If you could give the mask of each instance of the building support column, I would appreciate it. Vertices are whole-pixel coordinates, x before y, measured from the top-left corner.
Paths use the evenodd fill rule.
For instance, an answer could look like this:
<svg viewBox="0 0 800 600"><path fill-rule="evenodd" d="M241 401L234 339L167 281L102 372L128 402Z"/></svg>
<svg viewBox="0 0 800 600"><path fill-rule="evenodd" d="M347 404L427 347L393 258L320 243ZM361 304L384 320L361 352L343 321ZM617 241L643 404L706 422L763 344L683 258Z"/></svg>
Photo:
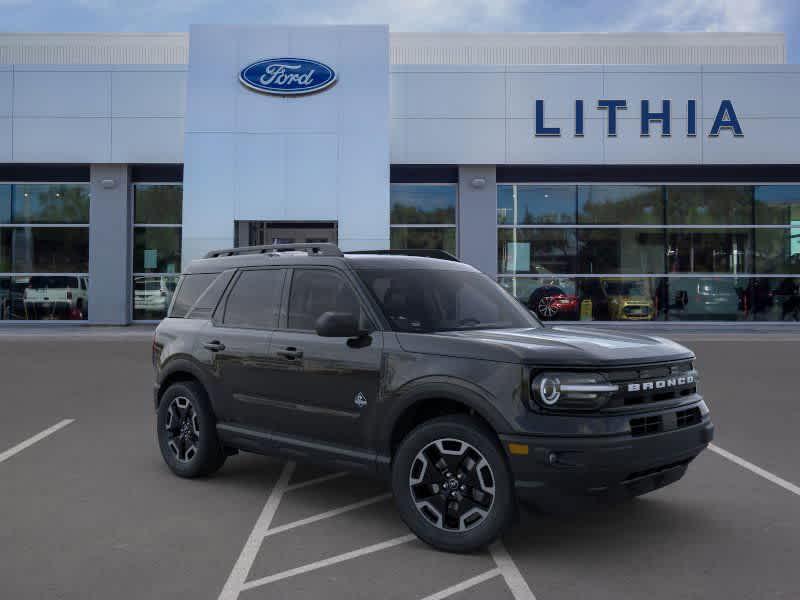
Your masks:
<svg viewBox="0 0 800 600"><path fill-rule="evenodd" d="M497 207L496 166L459 166L458 231L458 248L460 260L473 266L493 278L497 276Z"/></svg>
<svg viewBox="0 0 800 600"><path fill-rule="evenodd" d="M93 164L90 168L90 240L89 263L89 292L88 321L93 324L123 325L130 323L130 247L131 225L129 190L129 171L127 165Z"/></svg>

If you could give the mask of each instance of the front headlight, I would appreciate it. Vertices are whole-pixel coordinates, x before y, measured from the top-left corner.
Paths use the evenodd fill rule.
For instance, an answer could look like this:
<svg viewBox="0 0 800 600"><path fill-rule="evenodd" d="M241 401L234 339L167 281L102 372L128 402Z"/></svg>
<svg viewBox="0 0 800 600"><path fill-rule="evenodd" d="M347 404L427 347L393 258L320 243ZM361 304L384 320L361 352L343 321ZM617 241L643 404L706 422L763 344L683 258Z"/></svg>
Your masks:
<svg viewBox="0 0 800 600"><path fill-rule="evenodd" d="M618 391L618 385L610 383L604 375L595 373L546 372L538 375L531 381L531 388L532 398L541 406L549 409L582 410L593 410L604 406L614 392Z"/></svg>

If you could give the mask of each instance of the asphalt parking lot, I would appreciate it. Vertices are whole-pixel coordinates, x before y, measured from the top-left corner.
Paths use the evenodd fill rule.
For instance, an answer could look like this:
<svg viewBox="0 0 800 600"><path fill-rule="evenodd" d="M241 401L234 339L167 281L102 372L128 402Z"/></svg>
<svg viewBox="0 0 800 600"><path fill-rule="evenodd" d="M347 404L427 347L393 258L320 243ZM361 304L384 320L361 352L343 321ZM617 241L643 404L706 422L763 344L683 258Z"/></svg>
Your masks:
<svg viewBox="0 0 800 600"><path fill-rule="evenodd" d="M118 599L184 597L190 598L293 599L313 598L470 599L732 599L800 598L800 464L797 380L799 334L673 335L697 352L703 387L717 426L716 446L699 457L681 482L626 504L586 512L543 515L524 512L504 540L483 553L465 556L438 553L411 537L394 510L385 484L360 477L254 455L233 456L212 479L186 481L169 474L154 442L149 331L132 329L51 334L18 329L0 333L0 598Z"/></svg>

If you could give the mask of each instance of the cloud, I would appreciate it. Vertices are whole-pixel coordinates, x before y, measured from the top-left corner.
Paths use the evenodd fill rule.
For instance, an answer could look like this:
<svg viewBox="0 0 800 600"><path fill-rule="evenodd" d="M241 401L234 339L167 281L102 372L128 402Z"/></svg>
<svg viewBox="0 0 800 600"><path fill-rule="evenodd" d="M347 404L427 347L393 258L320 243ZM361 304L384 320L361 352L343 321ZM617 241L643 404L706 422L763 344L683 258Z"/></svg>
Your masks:
<svg viewBox="0 0 800 600"><path fill-rule="evenodd" d="M662 0L657 3L650 1L641 2L628 18L623 20L620 29L628 31L728 31L736 32L759 31L774 31L779 29L782 22L782 9L775 3L768 0Z"/></svg>
<svg viewBox="0 0 800 600"><path fill-rule="evenodd" d="M493 29L520 22L520 12L524 4L522 0L422 0L384 1L368 0L334 1L320 2L317 7L309 11L291 9L285 13L286 22L318 23L325 24L350 23L354 24L375 23L388 23L393 31L401 31L458 30L463 31Z"/></svg>

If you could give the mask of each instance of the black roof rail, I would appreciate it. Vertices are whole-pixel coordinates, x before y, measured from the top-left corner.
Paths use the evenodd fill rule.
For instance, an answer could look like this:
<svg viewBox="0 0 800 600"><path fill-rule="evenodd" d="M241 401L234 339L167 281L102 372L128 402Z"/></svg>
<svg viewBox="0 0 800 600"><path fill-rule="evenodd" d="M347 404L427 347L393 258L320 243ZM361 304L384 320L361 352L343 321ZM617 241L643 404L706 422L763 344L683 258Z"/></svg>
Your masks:
<svg viewBox="0 0 800 600"><path fill-rule="evenodd" d="M309 256L329 256L342 257L343 254L336 244L328 243L297 243L293 244L281 244L239 247L210 251L203 258L213 258L254 254L269 254L274 255L282 252L299 251L307 251Z"/></svg>
<svg viewBox="0 0 800 600"><path fill-rule="evenodd" d="M389 250L384 249L380 250L369 250L347 251L346 254L358 254L363 255L367 254L380 255L390 255L411 256L433 258L456 262L460 262L458 258L446 251L439 249L391 249Z"/></svg>

